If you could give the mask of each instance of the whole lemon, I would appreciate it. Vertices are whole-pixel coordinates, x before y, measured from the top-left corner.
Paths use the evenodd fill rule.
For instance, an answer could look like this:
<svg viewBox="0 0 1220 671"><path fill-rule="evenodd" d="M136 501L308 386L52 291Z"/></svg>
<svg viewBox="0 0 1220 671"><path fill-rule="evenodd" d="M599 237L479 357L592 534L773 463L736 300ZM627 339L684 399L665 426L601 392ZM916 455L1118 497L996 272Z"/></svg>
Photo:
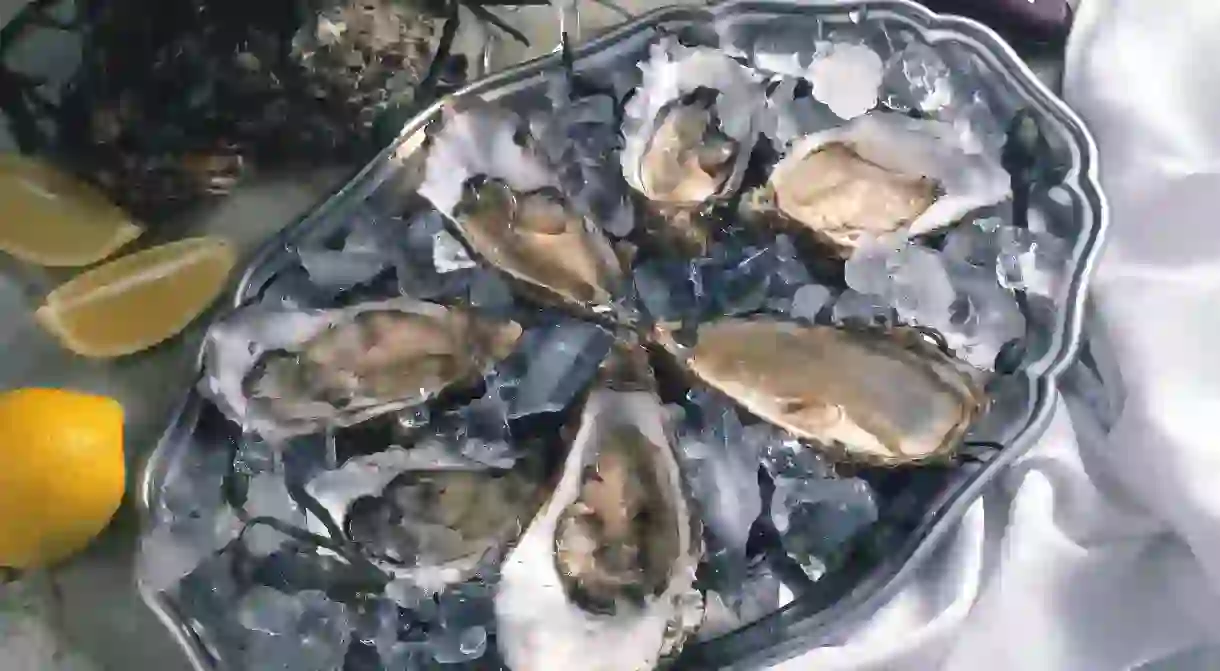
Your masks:
<svg viewBox="0 0 1220 671"><path fill-rule="evenodd" d="M0 393L0 566L20 569L49 565L82 549L105 528L121 502L125 487L125 463L123 447L123 410L119 403L110 398L54 389L21 389Z"/></svg>

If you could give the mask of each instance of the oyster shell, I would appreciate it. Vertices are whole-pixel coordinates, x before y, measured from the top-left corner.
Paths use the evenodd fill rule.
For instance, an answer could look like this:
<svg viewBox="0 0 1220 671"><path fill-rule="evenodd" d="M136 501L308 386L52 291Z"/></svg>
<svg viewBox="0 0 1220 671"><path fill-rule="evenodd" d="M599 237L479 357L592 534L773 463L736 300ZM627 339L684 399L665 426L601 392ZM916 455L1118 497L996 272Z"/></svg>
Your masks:
<svg viewBox="0 0 1220 671"><path fill-rule="evenodd" d="M500 652L512 671L536 671L579 668L591 671L652 670L660 658L676 651L702 620L702 599L692 584L701 552L700 531L683 492L677 462L663 422L664 410L655 394L630 376L610 379L590 393L557 487L501 567L501 580L495 600ZM616 366L611 371L639 368Z"/></svg>
<svg viewBox="0 0 1220 671"><path fill-rule="evenodd" d="M306 485L306 489L342 528L347 537L371 557L374 563L396 579L405 579L428 591L438 591L446 585L466 580L486 558L507 547L541 505L546 489L532 463L522 459L512 471L491 470L481 463L446 452L440 445L426 442L408 450L396 446L382 453L350 459L338 470L322 472ZM324 535L328 532L322 521L311 515L306 522L311 531Z"/></svg>
<svg viewBox="0 0 1220 671"><path fill-rule="evenodd" d="M648 200L664 206L694 206L716 197L730 195L739 185L756 139L764 95L759 75L716 49L683 46L675 39L666 39L652 46L649 60L641 64L642 82L624 109L623 129L624 145L620 158L625 180Z"/></svg>
<svg viewBox="0 0 1220 671"><path fill-rule="evenodd" d="M680 355L693 375L730 397L756 415L803 438L862 461L889 464L912 463L954 450L983 403L983 394L973 369L943 354L914 329L899 328L887 333L805 325L766 319L723 319L700 326L694 346L683 350L661 329L660 339L666 348Z"/></svg>
<svg viewBox="0 0 1220 671"><path fill-rule="evenodd" d="M205 374L199 388L246 430L256 431L271 440L311 432L330 426L348 426L375 416L425 402L450 387L477 379L483 370L508 355L522 332L515 322L489 320L468 311L402 297L335 310L309 311L277 310L254 305L211 327L205 347Z"/></svg>
<svg viewBox="0 0 1220 671"><path fill-rule="evenodd" d="M874 112L837 128L807 136L797 142L773 170L761 200L787 220L847 256L863 237L899 232L908 236L930 233L956 222L971 211L1004 201L1011 193L1010 177L995 157L968 148L960 131L945 122L914 119L894 113Z"/></svg>
<svg viewBox="0 0 1220 671"><path fill-rule="evenodd" d="M556 177L523 135L521 120L510 112L488 107L480 107L450 114L428 155L425 180L418 191L452 221L457 233L476 254L515 279L539 289L552 298L597 313L608 312L623 280L623 271L608 239L561 194Z"/></svg>

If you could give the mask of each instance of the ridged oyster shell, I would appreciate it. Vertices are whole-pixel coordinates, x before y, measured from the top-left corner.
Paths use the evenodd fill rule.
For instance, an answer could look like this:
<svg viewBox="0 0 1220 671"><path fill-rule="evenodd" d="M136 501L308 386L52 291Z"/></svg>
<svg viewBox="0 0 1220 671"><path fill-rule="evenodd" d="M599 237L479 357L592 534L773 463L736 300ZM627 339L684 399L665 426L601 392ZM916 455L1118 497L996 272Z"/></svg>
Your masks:
<svg viewBox="0 0 1220 671"><path fill-rule="evenodd" d="M581 214L561 192L557 178L532 144L521 119L511 112L488 106L478 106L449 113L427 156L425 180L418 191L452 222L459 236L476 254L518 281L527 283L564 302L599 314L609 311L623 281L623 270L606 236L596 225Z"/></svg>
<svg viewBox="0 0 1220 671"><path fill-rule="evenodd" d="M639 385L621 385L609 381L590 392L557 487L501 566L501 580L495 600L499 648L512 671L541 671L578 668L593 671L645 670L653 668L662 657L677 651L685 639L702 622L702 600L693 585L702 547L699 526L684 495L678 465L664 423L664 410L654 392Z"/></svg>
<svg viewBox="0 0 1220 671"><path fill-rule="evenodd" d="M915 119L897 113L873 112L836 128L813 134L797 141L774 168L762 196L755 199L813 237L846 256L865 237L898 232L909 236L931 233L957 221L974 210L1002 202L1011 195L1010 177L994 156L967 145L960 130L945 122Z"/></svg>
<svg viewBox="0 0 1220 671"><path fill-rule="evenodd" d="M251 305L211 327L205 347L204 374L199 389L245 430L257 432L269 439L280 439L332 427L353 425L375 416L426 402L452 386L475 381L485 369L511 352L522 330L516 322L491 320L470 311L407 298L398 298L331 310L293 310Z"/></svg>
<svg viewBox="0 0 1220 671"><path fill-rule="evenodd" d="M679 347L663 329L659 335L666 347L681 357L694 376L730 397L756 415L803 438L856 460L886 464L913 463L946 454L954 450L983 404L983 394L974 370L942 353L913 329L900 328L887 332L841 329L828 326L799 324L769 319L727 319L708 322L698 328L696 342L689 348Z"/></svg>
<svg viewBox="0 0 1220 671"><path fill-rule="evenodd" d="M665 39L652 46L649 60L640 64L643 80L625 107L622 128L625 143L621 154L622 173L629 184L652 203L666 208L695 206L706 201L731 194L739 185L758 133L764 94L759 75L720 51L704 47L686 47L674 39Z"/></svg>
<svg viewBox="0 0 1220 671"><path fill-rule="evenodd" d="M305 488L341 527L346 536L371 555L373 562L396 579L405 579L430 592L468 578L484 561L510 544L537 510L547 490L533 464L523 458L511 471L492 470L480 463L447 452L441 445L425 442L410 449L395 447L380 453L350 459L339 469L318 474ZM321 520L311 515L307 520L310 531L324 535L328 532Z"/></svg>

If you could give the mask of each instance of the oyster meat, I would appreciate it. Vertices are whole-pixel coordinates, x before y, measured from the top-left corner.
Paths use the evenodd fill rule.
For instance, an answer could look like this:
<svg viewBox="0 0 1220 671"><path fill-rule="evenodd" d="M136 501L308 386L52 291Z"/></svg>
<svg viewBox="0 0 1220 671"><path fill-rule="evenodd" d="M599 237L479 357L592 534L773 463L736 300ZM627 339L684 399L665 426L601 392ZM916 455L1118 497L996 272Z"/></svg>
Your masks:
<svg viewBox="0 0 1220 671"><path fill-rule="evenodd" d="M878 236L897 232L910 236L930 233L952 224L974 210L1002 202L1011 195L1010 177L995 157L968 148L960 131L946 122L913 119L896 113L874 112L840 127L814 134L797 141L772 172L763 198L785 220L846 256L867 236Z"/></svg>
<svg viewBox="0 0 1220 671"><path fill-rule="evenodd" d="M343 533L394 579L405 579L430 592L469 578L483 560L508 546L541 505L546 489L534 463L522 459L513 470L493 470L480 463L447 452L441 446L426 441L411 449L395 447L381 453L351 459L338 470L323 472L308 483L305 488L343 529ZM327 527L312 514L307 520L310 530L325 536Z"/></svg>
<svg viewBox="0 0 1220 671"><path fill-rule="evenodd" d="M347 426L381 414L424 403L452 386L476 380L485 369L510 354L522 330L515 322L486 319L469 311L406 298L401 298L333 310L311 311L277 310L256 305L239 312L211 328L205 348L205 374L199 388L235 421L271 440L313 432L329 426Z"/></svg>
<svg viewBox="0 0 1220 671"><path fill-rule="evenodd" d="M538 289L561 302L598 313L608 312L623 280L623 270L608 239L589 219L582 215L560 191L557 180L529 140L518 117L505 111L484 106L450 114L428 154L425 179L419 191L450 219L463 241L479 256L514 279Z"/></svg>
<svg viewBox="0 0 1220 671"><path fill-rule="evenodd" d="M660 338L667 348L685 358L685 364L695 376L730 397L756 415L798 436L863 461L890 464L912 463L946 453L954 449L983 404L983 393L972 369L942 353L913 329L899 328L887 333L798 324L768 319L722 319L699 326L696 343L688 349L681 348L662 330Z"/></svg>
<svg viewBox="0 0 1220 671"><path fill-rule="evenodd" d="M495 600L499 648L512 671L540 671L577 668L592 671L641 671L654 668L660 658L676 652L702 619L702 600L693 584L701 549L699 526L683 493L677 462L663 422L664 411L655 393L641 385L615 383L607 376L588 398L558 485L501 567L501 580Z"/></svg>

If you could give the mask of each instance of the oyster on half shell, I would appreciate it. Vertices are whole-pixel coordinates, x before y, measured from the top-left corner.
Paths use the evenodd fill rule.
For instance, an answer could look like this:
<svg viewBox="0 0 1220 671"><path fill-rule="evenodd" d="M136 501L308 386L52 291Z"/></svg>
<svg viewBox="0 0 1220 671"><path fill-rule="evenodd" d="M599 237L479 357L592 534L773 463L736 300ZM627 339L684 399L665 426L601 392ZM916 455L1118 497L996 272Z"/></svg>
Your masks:
<svg viewBox="0 0 1220 671"><path fill-rule="evenodd" d="M785 221L846 256L866 237L898 232L907 235L927 234L952 224L974 210L1003 202L1011 193L1010 177L995 157L967 145L961 131L946 122L914 119L896 113L872 112L845 125L799 139L775 167L763 191L752 195L751 207L775 211Z"/></svg>
<svg viewBox="0 0 1220 671"><path fill-rule="evenodd" d="M756 139L762 110L763 92L760 76L719 50L703 47L688 47L673 39L665 39L652 46L648 60L639 65L643 79L624 109L623 131L624 147L620 158L625 180L649 201L660 205L693 206L716 197L727 195L738 187Z"/></svg>
<svg viewBox="0 0 1220 671"><path fill-rule="evenodd" d="M913 463L947 453L955 448L983 404L983 394L974 370L938 350L916 330L901 327L888 332L847 330L828 326L798 324L768 319L722 319L699 326L694 346L682 348L661 328L658 340L682 359L694 376L730 397L761 418L852 459L883 464Z"/></svg>
<svg viewBox="0 0 1220 671"><path fill-rule="evenodd" d="M652 215L646 222L656 236L695 252L703 251L710 236L707 223L700 220L700 206L731 196L738 189L758 135L764 97L760 76L719 50L703 47L687 47L670 38L653 45L648 62L640 63L642 81L625 107L622 128L624 140L620 160L625 181L644 198Z"/></svg>
<svg viewBox="0 0 1220 671"><path fill-rule="evenodd" d="M550 298L600 314L609 311L623 281L623 270L608 239L594 223L580 213L561 192L557 178L533 145L521 119L507 110L486 106L449 113L427 156L425 180L418 191L452 222L457 234L475 254L513 278L539 290Z"/></svg>
<svg viewBox="0 0 1220 671"><path fill-rule="evenodd" d="M215 400L231 419L269 439L283 438L336 426L346 426L430 400L448 388L476 380L484 370L510 353L522 331L516 322L490 320L469 311L401 297L334 310L289 310L252 306L233 315L211 328L205 348L205 374L200 386L202 393Z"/></svg>
<svg viewBox="0 0 1220 671"><path fill-rule="evenodd" d="M692 585L701 552L700 531L683 491L678 465L664 423L664 411L655 393L644 385L617 383L624 378L607 378L590 393L557 487L504 562L495 603L499 648L512 671L541 671L578 668L590 671L647 671L663 657L676 652L702 619L702 598Z"/></svg>
<svg viewBox="0 0 1220 671"><path fill-rule="evenodd" d="M493 470L426 442L409 449L393 447L387 451L349 460L339 469L318 474L305 488L341 527L344 534L394 579L405 579L426 590L433 591L468 578L484 560L507 547L537 510L547 492L541 473L530 460L523 459L511 470ZM326 535L325 525L312 514L306 521L311 531Z"/></svg>

